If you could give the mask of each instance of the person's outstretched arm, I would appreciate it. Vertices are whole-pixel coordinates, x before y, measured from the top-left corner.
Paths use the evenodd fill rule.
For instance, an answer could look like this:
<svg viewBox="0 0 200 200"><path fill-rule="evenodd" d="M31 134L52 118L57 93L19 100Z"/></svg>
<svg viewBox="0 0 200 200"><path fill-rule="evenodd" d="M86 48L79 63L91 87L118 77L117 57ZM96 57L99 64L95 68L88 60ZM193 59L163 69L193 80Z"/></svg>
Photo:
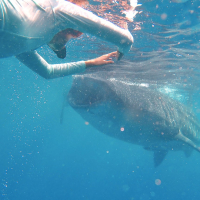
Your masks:
<svg viewBox="0 0 200 200"><path fill-rule="evenodd" d="M46 79L51 79L61 77L78 73L84 72L87 67L91 67L95 66L108 64L113 63L112 57L116 57L117 56L117 52L113 52L88 61L81 61L68 63L56 64L50 64L45 61L36 51L32 51L24 53L23 53L15 57L21 62L35 72L41 76Z"/></svg>

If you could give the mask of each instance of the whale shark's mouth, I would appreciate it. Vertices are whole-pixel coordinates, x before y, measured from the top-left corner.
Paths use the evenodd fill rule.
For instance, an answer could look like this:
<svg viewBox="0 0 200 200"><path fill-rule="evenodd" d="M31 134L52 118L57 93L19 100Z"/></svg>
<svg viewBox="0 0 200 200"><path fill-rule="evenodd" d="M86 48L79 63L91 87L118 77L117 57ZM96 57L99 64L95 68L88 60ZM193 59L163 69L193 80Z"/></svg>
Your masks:
<svg viewBox="0 0 200 200"><path fill-rule="evenodd" d="M69 96L68 99L69 104L74 108L82 108L93 107L102 103L103 99L96 96L90 96L86 95L81 98L77 98L74 96Z"/></svg>
<svg viewBox="0 0 200 200"><path fill-rule="evenodd" d="M84 87L77 89L79 88L73 87L72 87L68 94L68 98L67 98L70 105L74 108L82 108L93 107L97 105L102 103L104 101L104 97L103 93L100 94L97 89L95 92L94 90L88 91L91 89L83 88Z"/></svg>

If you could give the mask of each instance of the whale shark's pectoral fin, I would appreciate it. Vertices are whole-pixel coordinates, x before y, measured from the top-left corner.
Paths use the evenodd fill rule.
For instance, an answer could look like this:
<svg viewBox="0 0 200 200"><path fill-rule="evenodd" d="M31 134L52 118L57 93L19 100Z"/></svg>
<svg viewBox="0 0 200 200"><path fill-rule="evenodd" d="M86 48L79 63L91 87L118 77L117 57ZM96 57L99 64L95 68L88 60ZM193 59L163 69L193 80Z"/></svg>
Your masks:
<svg viewBox="0 0 200 200"><path fill-rule="evenodd" d="M66 105L66 102L64 98L63 100L62 107L61 107L60 120L60 124L63 124L64 116L64 109Z"/></svg>
<svg viewBox="0 0 200 200"><path fill-rule="evenodd" d="M60 124L63 124L64 114L64 104L61 109L60 120Z"/></svg>
<svg viewBox="0 0 200 200"><path fill-rule="evenodd" d="M156 167L160 165L166 156L168 152L167 150L154 148L148 146L143 148L148 151L153 151L154 153L154 166Z"/></svg>
<svg viewBox="0 0 200 200"><path fill-rule="evenodd" d="M154 166L157 167L160 165L166 156L168 152L167 150L155 150L154 153Z"/></svg>
<svg viewBox="0 0 200 200"><path fill-rule="evenodd" d="M179 140L180 140L189 145L199 152L200 152L200 147L198 146L191 140L182 134L181 130L179 130L179 133L174 137Z"/></svg>

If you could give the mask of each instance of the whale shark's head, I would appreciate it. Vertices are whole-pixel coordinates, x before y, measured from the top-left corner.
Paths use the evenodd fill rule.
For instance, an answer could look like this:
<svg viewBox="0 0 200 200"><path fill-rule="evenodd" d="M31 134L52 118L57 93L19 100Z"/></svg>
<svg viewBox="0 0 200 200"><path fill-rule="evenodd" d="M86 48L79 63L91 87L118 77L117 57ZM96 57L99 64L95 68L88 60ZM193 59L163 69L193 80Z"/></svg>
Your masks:
<svg viewBox="0 0 200 200"><path fill-rule="evenodd" d="M86 109L97 106L98 105L102 103L108 98L109 88L104 87L104 83L102 81L98 80L92 81L93 80L89 77L85 77L81 75L77 75L75 76L74 77L74 81L72 86L68 94L67 98L70 105L75 109Z"/></svg>

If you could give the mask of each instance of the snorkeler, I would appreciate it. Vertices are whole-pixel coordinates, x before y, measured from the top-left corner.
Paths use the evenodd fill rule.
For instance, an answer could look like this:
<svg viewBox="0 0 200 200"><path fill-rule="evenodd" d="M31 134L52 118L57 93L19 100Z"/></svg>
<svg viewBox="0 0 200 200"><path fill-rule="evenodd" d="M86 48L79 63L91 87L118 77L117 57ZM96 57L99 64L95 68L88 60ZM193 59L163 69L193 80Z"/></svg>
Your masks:
<svg viewBox="0 0 200 200"><path fill-rule="evenodd" d="M119 60L123 54L128 52L133 42L133 38L129 31L118 27L110 22L103 19L80 7L70 2L63 0L11 0L0 0L0 58L3 58L11 56L15 56L21 62L41 76L47 79L65 76L71 74L82 72L84 71L86 67L93 67L91 66L113 63L112 58L117 56ZM56 53L59 58L64 58L66 55L66 44L69 39L78 37L83 33L88 33L95 36L112 43L118 46L118 51L107 54L92 60L69 63L57 64L49 64L34 50L47 43L51 49Z"/></svg>

